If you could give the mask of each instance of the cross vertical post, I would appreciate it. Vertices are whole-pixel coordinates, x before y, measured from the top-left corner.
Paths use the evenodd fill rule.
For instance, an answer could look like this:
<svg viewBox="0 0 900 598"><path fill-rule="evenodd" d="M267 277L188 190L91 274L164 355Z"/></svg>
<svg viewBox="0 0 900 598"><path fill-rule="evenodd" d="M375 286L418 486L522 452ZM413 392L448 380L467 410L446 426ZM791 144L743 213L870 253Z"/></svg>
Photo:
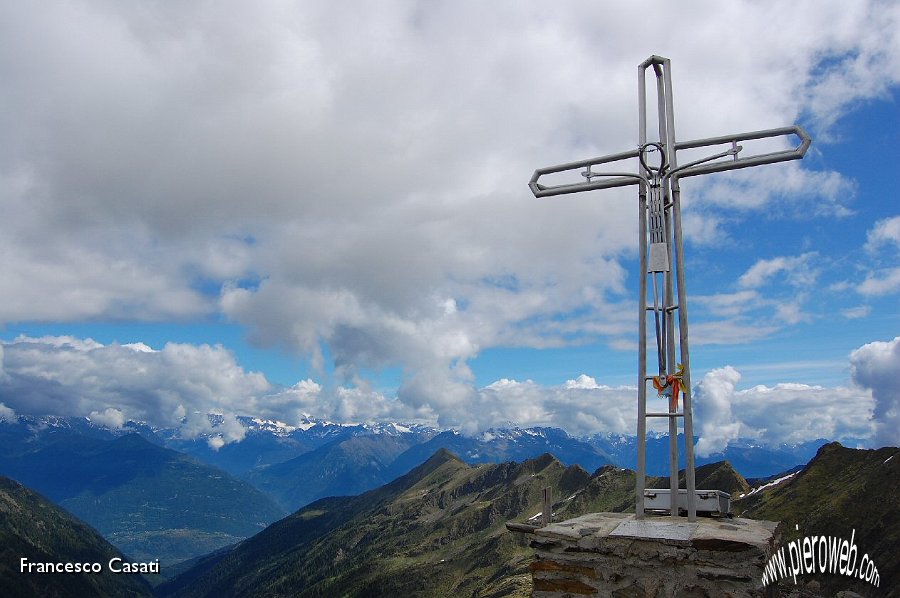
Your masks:
<svg viewBox="0 0 900 598"><path fill-rule="evenodd" d="M637 517L645 516L647 418L667 418L669 434L669 515L679 517L678 418L682 418L685 444L685 509L689 522L696 519L697 508L693 440L692 395L680 195L680 178L803 158L811 142L805 131L797 125L775 129L676 143L670 59L652 56L638 66L639 131L637 149L601 157L537 169L528 184L537 198L638 184L640 287L638 301L639 318L638 369L637 467L635 508ZM738 142L791 136L801 140L795 148L741 157L737 155L744 149ZM646 93L646 70L652 67L656 80L658 141L648 141L648 119ZM539 182L542 176L582 169L583 182L548 185ZM648 375L647 321L650 311L654 323L657 375ZM677 151L718 146L720 151L679 166ZM664 412L647 412L647 384L652 384L667 404ZM592 171L592 167L638 159L637 172L626 170L607 172ZM653 304L649 305L648 286L652 288ZM675 341L676 310L678 337ZM682 410L677 411L680 397Z"/></svg>

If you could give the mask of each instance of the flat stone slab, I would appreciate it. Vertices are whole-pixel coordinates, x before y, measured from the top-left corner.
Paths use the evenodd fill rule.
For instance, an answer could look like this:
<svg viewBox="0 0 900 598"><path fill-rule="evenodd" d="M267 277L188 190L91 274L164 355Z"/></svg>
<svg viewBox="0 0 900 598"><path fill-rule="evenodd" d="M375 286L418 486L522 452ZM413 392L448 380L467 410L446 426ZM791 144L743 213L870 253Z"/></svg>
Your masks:
<svg viewBox="0 0 900 598"><path fill-rule="evenodd" d="M588 535L606 536L611 532L624 520L631 519L633 515L625 513L592 513L561 522L553 523L545 527L536 529L533 533L539 536L553 537L577 540Z"/></svg>
<svg viewBox="0 0 900 598"><path fill-rule="evenodd" d="M653 539L683 541L690 541L698 527L698 523L688 523L641 519L630 519L622 522L612 531L607 535L611 536L647 539Z"/></svg>
<svg viewBox="0 0 900 598"><path fill-rule="evenodd" d="M637 519L633 514L615 513L594 513L534 529L533 533L539 537L569 541L576 541L589 537L600 539L606 537L691 544L698 548L729 551L740 550L752 546L765 550L770 543L777 523L736 518L730 519L698 518L696 522L689 522L686 517L652 516Z"/></svg>

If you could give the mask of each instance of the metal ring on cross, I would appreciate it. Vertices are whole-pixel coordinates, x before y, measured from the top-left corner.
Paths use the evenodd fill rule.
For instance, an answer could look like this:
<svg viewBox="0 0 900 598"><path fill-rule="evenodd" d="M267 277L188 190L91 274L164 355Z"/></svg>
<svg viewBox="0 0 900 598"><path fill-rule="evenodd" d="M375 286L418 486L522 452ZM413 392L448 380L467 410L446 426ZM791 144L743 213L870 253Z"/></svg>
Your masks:
<svg viewBox="0 0 900 598"><path fill-rule="evenodd" d="M655 142L649 142L640 147L639 158L641 164L644 169L654 175L663 175L667 169L666 156L662 144ZM648 149L651 151L659 151L659 165L655 166L647 163L646 154L648 153Z"/></svg>

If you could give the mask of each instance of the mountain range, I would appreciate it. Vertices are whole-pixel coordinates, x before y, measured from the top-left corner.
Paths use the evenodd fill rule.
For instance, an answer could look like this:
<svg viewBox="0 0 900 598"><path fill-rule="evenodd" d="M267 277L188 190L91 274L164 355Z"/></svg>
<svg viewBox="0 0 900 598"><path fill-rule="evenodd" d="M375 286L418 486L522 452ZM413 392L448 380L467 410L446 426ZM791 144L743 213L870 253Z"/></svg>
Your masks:
<svg viewBox="0 0 900 598"><path fill-rule="evenodd" d="M634 471L606 464L590 473L577 464L566 465L549 453L519 462L472 464L440 447L427 460L391 482L354 496L321 497L246 539L166 569L172 578L152 590L161 596L234 596L317 595L384 596L408 595L527 596L530 592L528 537L505 530L506 521L533 522L540 517L542 488L552 488L554 521L600 511L627 511L633 509ZM899 588L896 554L900 539L897 485L899 449L856 450L833 443L822 447L810 462L798 470L769 478L745 480L729 462L708 463L697 468L697 486L732 492L735 514L784 521L789 540L793 523L801 533L856 534L856 544L878 564L883 588ZM74 518L15 482L5 482L26 498L9 499L15 493L0 485L0 530L9 563L38 545L43 551L40 557L67 561L83 553L74 540L87 538L105 558L116 550ZM183 461L197 465L195 460L152 444L136 434L107 434L92 428L81 434L58 421L31 439L36 454L73 433L81 441L80 455L119 454L121 463L131 463L135 479L155 470L159 461L176 470L175 479L192 479L176 467ZM101 496L112 489L129 487L109 471L100 475L83 468L84 486ZM817 579L802 589L812 596L848 588L867 596L872 588L849 586L847 578ZM332 436L307 454L374 442L375 433L342 438ZM20 595L74 595L20 586L21 576L8 567L0 572L0 587L25 587ZM146 595L147 586L142 582L128 589L85 589L80 595ZM58 514L52 525L34 523L37 513L49 509ZM58 486L70 492L80 487L71 480L58 480ZM666 478L649 478L648 487L668 487ZM243 504L243 519L252 521L251 505ZM135 486L135 493L152 496L150 487ZM209 468L223 479L235 480L223 471ZM3 434L15 436L16 430L6 429ZM123 505L130 493L121 491ZM93 577L88 583L107 583Z"/></svg>
<svg viewBox="0 0 900 598"><path fill-rule="evenodd" d="M91 525L130 557L138 559L158 558L166 566L231 544L254 534L287 513L270 498L249 484L179 452L154 444L137 434L111 435L90 427L65 425L72 422L58 422L54 425L30 429L26 426L0 425L0 475L8 476L37 491Z"/></svg>
<svg viewBox="0 0 900 598"><path fill-rule="evenodd" d="M295 426L253 418L239 418L245 436L238 442L223 441L223 417L211 416L212 431L187 439L176 429L159 429L131 421L119 429L98 425L85 418L23 417L0 423L0 473L31 487L86 521L130 556L160 558L170 572L172 564L194 558L250 537L278 518L322 498L361 494L402 476L441 449L447 449L471 465L527 460L548 452L566 466L577 464L589 472L610 464L633 467L634 437L620 436L571 437L562 430L550 428L490 430L473 436L416 425L387 424L350 426L309 419ZM750 475L769 475L804 462L811 445L773 449L746 444L729 450L738 463L753 461ZM648 471L662 470L668 449L665 437L648 439Z"/></svg>
<svg viewBox="0 0 900 598"><path fill-rule="evenodd" d="M214 556L159 588L162 596L223 596L268 595L318 596L331 595L381 596L527 595L530 590L527 538L505 531L504 523L513 518L531 516L541 500L542 488L549 485L574 494L584 489L591 476L577 465L566 467L549 454L524 462L470 466L445 449L439 449L431 458L407 474L382 487L354 497L321 498L225 553Z"/></svg>
<svg viewBox="0 0 900 598"><path fill-rule="evenodd" d="M127 434L138 434L151 443L192 456L201 463L218 468L268 494L282 509L293 510L322 497L358 493L382 485L415 467L440 448L446 448L470 464L522 461L549 451L565 464L578 464L590 472L605 464L636 468L636 437L598 434L582 438L571 437L563 430L552 428L525 428L491 429L470 437L454 431L409 424L341 425L309 418L292 427L283 423L244 417L239 418L243 439L229 442L223 439L224 418L210 414L211 431L186 438L179 429L160 429L132 421L119 428L111 428L93 423L86 418L24 417L0 424L0 453L18 459L25 445L40 445L48 436L68 434L67 439L75 444L88 442L77 437L86 437L96 441L114 439ZM761 446L746 440L733 442L724 452L697 459L697 464L727 460L749 477L765 477L808 462L826 439L790 446ZM668 438L649 436L647 447L647 472L661 476L667 474ZM0 463L0 473L13 476L8 467Z"/></svg>
<svg viewBox="0 0 900 598"><path fill-rule="evenodd" d="M528 565L532 556L526 536L504 530L506 521L534 521L541 515L543 487L554 489L553 520L562 520L593 512L619 512L633 510L635 472L607 465L590 474L577 465L566 466L549 454L520 463L470 465L443 448L423 464L385 486L354 497L336 497L316 501L229 550L199 560L193 567L157 589L160 595L172 597L249 596L529 596L531 589ZM900 545L900 501L897 490L900 449L887 448L876 451L849 449L834 443L822 447L812 461L796 472L752 485L727 462L705 464L696 470L697 488L725 490L736 498L734 513L783 522L784 543L797 536L793 526L799 524L802 534L833 534L848 537L856 529L856 543L878 565L882 580L879 589L844 576L816 576L795 589L789 579L781 590L805 596L831 596L848 589L862 596L900 596L897 550ZM667 487L666 478L648 478L648 487Z"/></svg>

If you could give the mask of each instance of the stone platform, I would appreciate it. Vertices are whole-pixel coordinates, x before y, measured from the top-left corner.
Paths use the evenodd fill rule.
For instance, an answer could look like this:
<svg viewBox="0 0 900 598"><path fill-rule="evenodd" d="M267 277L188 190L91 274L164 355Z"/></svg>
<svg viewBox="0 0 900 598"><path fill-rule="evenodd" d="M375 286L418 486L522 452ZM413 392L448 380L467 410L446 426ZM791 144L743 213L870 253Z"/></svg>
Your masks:
<svg viewBox="0 0 900 598"><path fill-rule="evenodd" d="M533 579L533 598L559 598L586 596L626 598L682 596L701 597L724 596L739 597L768 595L761 583L763 568L774 550L780 534L779 525L771 522L742 519L699 518L695 523L682 517L652 516L636 519L633 514L595 513L535 529L531 546L537 551L531 567Z"/></svg>

